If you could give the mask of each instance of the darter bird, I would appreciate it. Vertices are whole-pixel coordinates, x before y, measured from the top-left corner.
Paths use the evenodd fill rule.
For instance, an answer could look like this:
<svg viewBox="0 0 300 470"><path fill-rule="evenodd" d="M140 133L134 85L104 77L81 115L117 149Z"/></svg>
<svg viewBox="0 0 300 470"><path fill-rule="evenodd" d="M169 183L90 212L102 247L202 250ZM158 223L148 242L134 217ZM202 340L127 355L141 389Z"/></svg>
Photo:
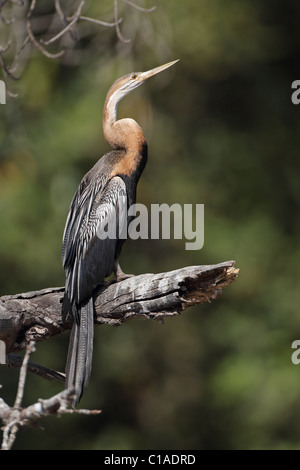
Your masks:
<svg viewBox="0 0 300 470"><path fill-rule="evenodd" d="M94 307L93 296L95 289L113 272L117 282L125 278L118 261L125 238L117 233L115 237L106 237L100 236L104 230L104 226L112 221L118 226L122 208L121 201L125 200L128 208L136 203L136 187L147 160L147 143L142 130L135 120L128 118L117 120L117 107L120 100L151 77L163 71L177 62L176 60L145 72L137 72L126 75L117 80L108 91L103 110L103 134L113 150L103 156L83 178L71 202L63 236L62 253L63 266L66 273L65 293L63 302L62 313L65 318L70 313L73 319L66 366L66 388L74 388L73 406L77 405L90 380L92 362L94 327Z"/></svg>

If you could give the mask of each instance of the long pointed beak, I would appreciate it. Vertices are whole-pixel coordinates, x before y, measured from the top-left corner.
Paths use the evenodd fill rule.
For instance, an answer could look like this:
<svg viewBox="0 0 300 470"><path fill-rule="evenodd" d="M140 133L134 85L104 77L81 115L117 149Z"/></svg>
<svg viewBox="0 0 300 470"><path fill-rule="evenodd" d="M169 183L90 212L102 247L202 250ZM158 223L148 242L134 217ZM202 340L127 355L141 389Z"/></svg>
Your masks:
<svg viewBox="0 0 300 470"><path fill-rule="evenodd" d="M149 78L161 72L175 64L175 63L179 61L179 59L173 61L157 67L153 69L149 70L145 72L141 72L139 75L139 81L142 83Z"/></svg>

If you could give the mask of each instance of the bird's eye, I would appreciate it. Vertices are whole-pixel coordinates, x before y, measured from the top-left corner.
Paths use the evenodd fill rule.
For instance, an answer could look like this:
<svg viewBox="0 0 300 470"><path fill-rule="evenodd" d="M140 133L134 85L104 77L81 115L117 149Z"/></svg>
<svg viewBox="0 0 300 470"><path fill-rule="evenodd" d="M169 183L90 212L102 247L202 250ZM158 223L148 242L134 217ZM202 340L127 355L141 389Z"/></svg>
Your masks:
<svg viewBox="0 0 300 470"><path fill-rule="evenodd" d="M137 78L137 74L133 73L131 76L132 79L136 79Z"/></svg>

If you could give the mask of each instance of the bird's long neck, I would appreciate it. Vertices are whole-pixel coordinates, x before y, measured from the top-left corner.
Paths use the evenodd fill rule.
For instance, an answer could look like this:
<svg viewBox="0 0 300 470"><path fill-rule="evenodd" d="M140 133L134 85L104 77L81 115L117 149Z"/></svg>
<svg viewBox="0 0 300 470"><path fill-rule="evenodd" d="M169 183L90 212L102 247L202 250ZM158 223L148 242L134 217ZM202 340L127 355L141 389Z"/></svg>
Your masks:
<svg viewBox="0 0 300 470"><path fill-rule="evenodd" d="M104 137L111 146L116 149L124 149L130 153L134 152L139 153L144 145L146 144L146 140L142 130L135 120L129 118L117 120L117 109L118 101L114 98L114 94L107 96L104 107L103 118L103 129Z"/></svg>

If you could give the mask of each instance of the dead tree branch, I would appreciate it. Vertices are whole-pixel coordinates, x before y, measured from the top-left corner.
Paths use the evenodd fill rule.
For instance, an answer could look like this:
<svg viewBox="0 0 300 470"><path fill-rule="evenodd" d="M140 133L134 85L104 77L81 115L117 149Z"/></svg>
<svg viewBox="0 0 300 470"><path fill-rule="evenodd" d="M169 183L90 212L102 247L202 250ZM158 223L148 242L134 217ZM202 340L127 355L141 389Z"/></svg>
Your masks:
<svg viewBox="0 0 300 470"><path fill-rule="evenodd" d="M95 324L107 324L115 326L132 318L138 318L162 320L163 318L178 315L188 307L210 301L220 296L223 288L233 282L237 275L239 270L234 267L235 261L230 261L214 265L185 267L174 271L156 274L143 274L126 279L121 282L101 287L94 297L96 317ZM0 297L0 340L6 344L6 354L23 349L31 341L40 342L71 328L71 319L63 320L61 314L61 304L65 288L49 288L39 291Z"/></svg>
<svg viewBox="0 0 300 470"><path fill-rule="evenodd" d="M91 415L100 413L100 410L70 409L74 391L67 389L52 397L24 408L22 406L27 370L30 370L46 378L64 380L64 374L52 371L29 361L29 357L35 349L35 341L41 341L58 334L71 327L71 320L63 321L61 314L61 304L65 288L49 288L44 290L0 297L0 341L5 342L7 355L7 365L21 366L18 388L14 406L10 407L4 400L0 398L0 418L4 424L3 431L2 450L11 450L19 428L26 426L37 426L38 420L50 414L59 416L65 413L82 413ZM119 325L130 318L138 318L162 320L163 318L178 315L188 307L210 301L220 296L223 288L233 282L239 272L233 260L215 265L193 266L157 274L145 274L129 278L121 282L101 287L94 297L96 317L95 324ZM26 352L23 361L11 352L25 348Z"/></svg>

